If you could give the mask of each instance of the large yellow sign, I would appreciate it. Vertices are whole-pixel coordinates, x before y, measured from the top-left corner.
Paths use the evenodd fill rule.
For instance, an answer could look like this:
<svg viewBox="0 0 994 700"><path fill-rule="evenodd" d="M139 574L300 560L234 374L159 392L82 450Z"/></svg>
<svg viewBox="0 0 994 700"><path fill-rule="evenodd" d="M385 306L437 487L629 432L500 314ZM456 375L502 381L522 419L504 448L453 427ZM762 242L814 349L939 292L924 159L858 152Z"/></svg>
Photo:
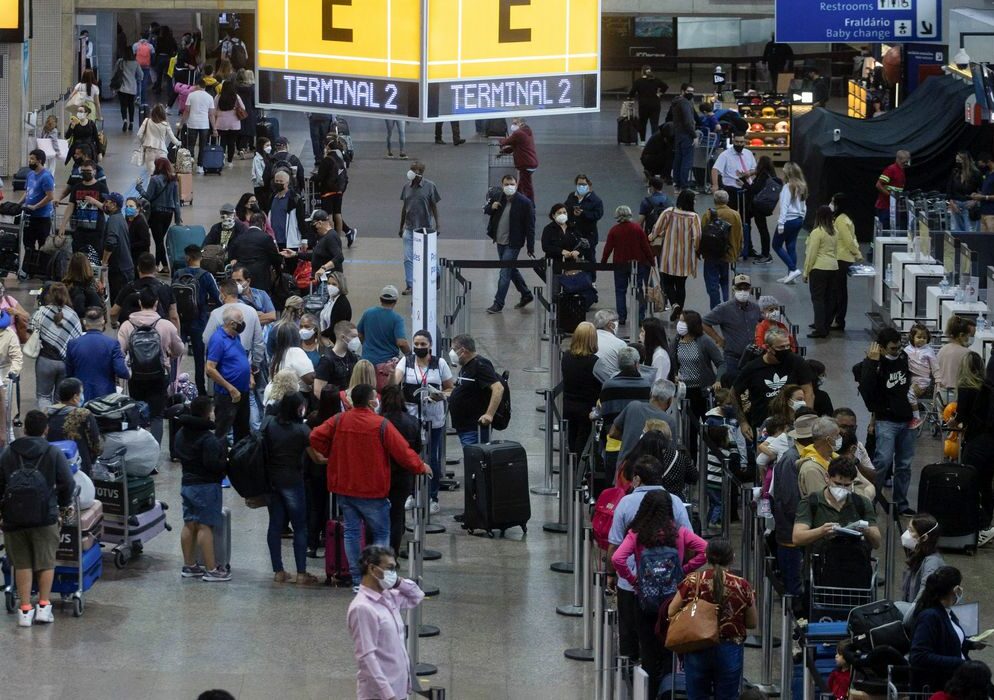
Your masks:
<svg viewBox="0 0 994 700"><path fill-rule="evenodd" d="M22 4L23 0L0 0L0 42L8 42L15 43L23 41L23 23Z"/></svg>

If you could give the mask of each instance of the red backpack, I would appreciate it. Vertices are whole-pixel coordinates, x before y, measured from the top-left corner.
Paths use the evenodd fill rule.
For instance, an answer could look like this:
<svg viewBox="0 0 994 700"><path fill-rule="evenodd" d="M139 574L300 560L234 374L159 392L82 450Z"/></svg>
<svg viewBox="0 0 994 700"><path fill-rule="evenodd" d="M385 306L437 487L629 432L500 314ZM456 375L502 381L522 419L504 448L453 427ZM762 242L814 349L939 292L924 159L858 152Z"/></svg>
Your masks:
<svg viewBox="0 0 994 700"><path fill-rule="evenodd" d="M135 57L139 65L144 68L150 67L152 60L152 47L150 43L146 42L139 43Z"/></svg>
<svg viewBox="0 0 994 700"><path fill-rule="evenodd" d="M591 521L593 535L598 547L606 551L610 547L609 536L617 503L626 495L626 490L619 487L612 487L604 490L597 499Z"/></svg>

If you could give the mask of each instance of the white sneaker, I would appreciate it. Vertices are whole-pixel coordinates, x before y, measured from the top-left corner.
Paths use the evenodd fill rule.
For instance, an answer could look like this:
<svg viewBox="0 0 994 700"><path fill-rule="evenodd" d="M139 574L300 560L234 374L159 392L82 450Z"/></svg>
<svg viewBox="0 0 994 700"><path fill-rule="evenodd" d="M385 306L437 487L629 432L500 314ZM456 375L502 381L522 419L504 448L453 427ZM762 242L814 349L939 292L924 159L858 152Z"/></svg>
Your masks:
<svg viewBox="0 0 994 700"><path fill-rule="evenodd" d="M18 611L18 626L23 627L31 627L36 614L35 608L26 611L22 609Z"/></svg>
<svg viewBox="0 0 994 700"><path fill-rule="evenodd" d="M784 284L791 284L796 279L802 275L801 270L792 270L784 279Z"/></svg>
<svg viewBox="0 0 994 700"><path fill-rule="evenodd" d="M983 546L991 542L994 538L994 527L993 527L979 531L978 546Z"/></svg>
<svg viewBox="0 0 994 700"><path fill-rule="evenodd" d="M204 175L205 173L204 168L201 166L197 166L196 171L198 175Z"/></svg>
<svg viewBox="0 0 994 700"><path fill-rule="evenodd" d="M412 496L408 496L405 502L405 507L404 505L405 510L413 510L415 507L415 500Z"/></svg>
<svg viewBox="0 0 994 700"><path fill-rule="evenodd" d="M431 514L436 514L440 512L440 506L437 500L431 500L429 510Z"/></svg>
<svg viewBox="0 0 994 700"><path fill-rule="evenodd" d="M54 623L54 616L51 604L44 606L40 605L36 606L35 618L35 622L40 623Z"/></svg>

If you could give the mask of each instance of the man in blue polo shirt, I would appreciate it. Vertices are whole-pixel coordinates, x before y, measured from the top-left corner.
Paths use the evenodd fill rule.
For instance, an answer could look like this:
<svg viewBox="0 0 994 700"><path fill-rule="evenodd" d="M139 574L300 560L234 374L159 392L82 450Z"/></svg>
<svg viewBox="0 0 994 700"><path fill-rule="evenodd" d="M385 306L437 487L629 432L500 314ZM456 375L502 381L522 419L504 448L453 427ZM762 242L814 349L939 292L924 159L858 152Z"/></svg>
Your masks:
<svg viewBox="0 0 994 700"><path fill-rule="evenodd" d="M36 149L29 152L28 163L30 171L27 176L25 192L22 203L29 218L22 237L26 251L42 247L52 229L54 189L54 176L45 168L46 156L42 150Z"/></svg>
<svg viewBox="0 0 994 700"><path fill-rule="evenodd" d="M251 368L247 353L243 347L239 335L245 328L243 313L238 307L232 305L224 307L221 327L215 330L208 343L205 372L210 379L215 382L215 435L224 440L229 430L233 429L235 442L249 434L249 395L253 382Z"/></svg>
<svg viewBox="0 0 994 700"><path fill-rule="evenodd" d="M405 356L412 352L406 336L404 320L394 309L398 300L398 289L392 285L387 285L380 291L380 306L370 308L365 311L357 324L357 328L362 344L362 358L371 362L377 368L377 390L381 390L391 376L399 358L398 350Z"/></svg>

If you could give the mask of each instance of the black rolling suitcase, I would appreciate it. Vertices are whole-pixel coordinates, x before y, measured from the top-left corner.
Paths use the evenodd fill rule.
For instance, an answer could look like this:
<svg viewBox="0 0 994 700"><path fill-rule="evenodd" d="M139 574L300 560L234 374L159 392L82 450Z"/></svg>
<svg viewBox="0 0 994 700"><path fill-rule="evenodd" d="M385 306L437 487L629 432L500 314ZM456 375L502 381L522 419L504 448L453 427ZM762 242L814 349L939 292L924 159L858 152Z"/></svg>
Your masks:
<svg viewBox="0 0 994 700"><path fill-rule="evenodd" d="M558 331L563 334L572 334L580 323L586 320L587 302L583 295L579 294L561 294L558 301L557 312Z"/></svg>
<svg viewBox="0 0 994 700"><path fill-rule="evenodd" d="M920 475L918 495L918 512L932 514L941 526L940 547L976 551L981 522L981 507L979 495L979 481L976 470L971 466L948 463L938 463L925 466Z"/></svg>
<svg viewBox="0 0 994 700"><path fill-rule="evenodd" d="M527 523L531 516L527 458L525 450L519 443L510 441L496 441L485 444L468 445L464 447L465 483L465 515L462 527L468 531L483 530L492 538L494 529L499 529L502 537L508 528L519 527L527 534Z"/></svg>
<svg viewBox="0 0 994 700"><path fill-rule="evenodd" d="M624 117L618 119L617 132L617 142L620 144L637 144L639 140L639 123L637 118L633 117Z"/></svg>

